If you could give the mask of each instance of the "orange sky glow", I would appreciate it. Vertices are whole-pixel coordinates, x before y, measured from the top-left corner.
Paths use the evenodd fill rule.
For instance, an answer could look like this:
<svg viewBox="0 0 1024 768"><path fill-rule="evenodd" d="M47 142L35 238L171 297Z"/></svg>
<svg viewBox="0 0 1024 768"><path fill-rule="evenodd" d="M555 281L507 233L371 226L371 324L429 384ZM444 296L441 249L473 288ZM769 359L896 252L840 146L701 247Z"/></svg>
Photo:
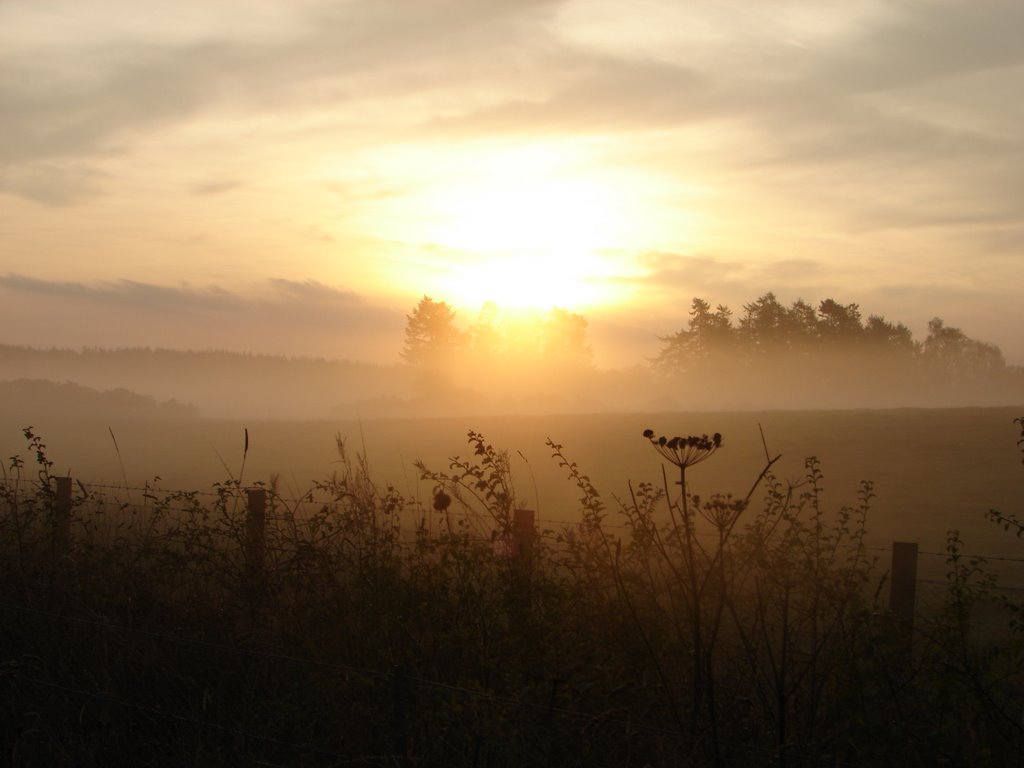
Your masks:
<svg viewBox="0 0 1024 768"><path fill-rule="evenodd" d="M770 290L783 301L835 299L910 325L919 337L932 315L1003 348L1009 362L1024 363L1024 200L1023 6L1016 2L770 0L764 3L579 0L422 0L156 2L41 0L0 5L0 344L203 347L397 361L405 313L425 294L452 303L469 323L485 301L521 308L561 306L587 315L599 365L636 364L657 349L658 337L681 328L694 295L735 309Z"/></svg>

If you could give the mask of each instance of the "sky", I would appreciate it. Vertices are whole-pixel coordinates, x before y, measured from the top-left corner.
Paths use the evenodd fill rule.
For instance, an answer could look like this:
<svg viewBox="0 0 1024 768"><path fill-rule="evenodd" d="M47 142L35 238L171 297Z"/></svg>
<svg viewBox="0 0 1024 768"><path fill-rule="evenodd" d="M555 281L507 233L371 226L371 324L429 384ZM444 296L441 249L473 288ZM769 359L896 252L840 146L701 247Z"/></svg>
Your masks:
<svg viewBox="0 0 1024 768"><path fill-rule="evenodd" d="M1024 3L1015 0L763 0L757 3L722 0L351 0L152 0L0 0L0 343L66 346L155 346L296 354L397 362L406 315L423 294L450 302L469 323L483 302L572 309L588 317L596 361L604 366L640 363L657 352L660 337L683 327L695 295L735 310L769 290L785 302L831 298L909 325L921 340L931 316L1002 348L1009 362L1024 364Z"/></svg>

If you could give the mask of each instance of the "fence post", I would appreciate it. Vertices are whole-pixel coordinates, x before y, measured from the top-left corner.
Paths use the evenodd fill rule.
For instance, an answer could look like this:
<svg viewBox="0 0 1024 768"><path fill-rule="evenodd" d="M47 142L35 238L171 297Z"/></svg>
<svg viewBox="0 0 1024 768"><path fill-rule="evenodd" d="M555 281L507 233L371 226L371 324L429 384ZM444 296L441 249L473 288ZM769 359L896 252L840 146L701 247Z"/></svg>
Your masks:
<svg viewBox="0 0 1024 768"><path fill-rule="evenodd" d="M535 514L533 510L516 509L513 516L511 549L512 607L510 618L518 626L525 623L531 607L531 585L534 562L535 535L534 520Z"/></svg>
<svg viewBox="0 0 1024 768"><path fill-rule="evenodd" d="M535 539L535 514L533 510L523 509L516 509L514 513L512 529L512 555L517 568L522 575L528 575L532 569Z"/></svg>
<svg viewBox="0 0 1024 768"><path fill-rule="evenodd" d="M264 566L265 534L266 490L261 488L247 490L246 547L246 563L250 579L256 582L262 575Z"/></svg>
<svg viewBox="0 0 1024 768"><path fill-rule="evenodd" d="M915 608L917 573L918 544L907 542L893 542L890 582L890 610L897 618L909 638L912 632Z"/></svg>
<svg viewBox="0 0 1024 768"><path fill-rule="evenodd" d="M53 528L54 542L54 556L56 561L62 561L70 551L70 529L72 498L71 476L66 477L54 477L55 487Z"/></svg>

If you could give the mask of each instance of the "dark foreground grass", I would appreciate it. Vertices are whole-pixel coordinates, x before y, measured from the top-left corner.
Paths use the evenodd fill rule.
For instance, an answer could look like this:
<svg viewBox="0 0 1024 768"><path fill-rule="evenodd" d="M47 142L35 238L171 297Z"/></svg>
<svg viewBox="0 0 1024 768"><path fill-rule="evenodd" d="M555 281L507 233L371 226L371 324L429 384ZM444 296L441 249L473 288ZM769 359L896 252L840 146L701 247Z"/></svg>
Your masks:
<svg viewBox="0 0 1024 768"><path fill-rule="evenodd" d="M433 488L432 502L423 506L374 483L364 461L340 448L340 472L292 502L269 489L263 540L248 527L246 488L233 479L206 493L147 492L129 504L76 487L66 546L45 445L28 430L30 461L10 460L0 492L0 740L11 765L436 765L440 766L915 765L1017 765L1024 745L1021 613L950 532L946 597L934 611L917 617L912 636L886 610L888 564L864 543L873 490L867 483L851 508L825 509L821 498L822 470L812 459L802 482L775 479L770 455L746 497L691 495L687 478L723 444L719 436L648 437L675 473L656 485L639 484L610 511L589 478L552 442L552 456L579 490L579 520L534 536L516 525L517 499L506 453L470 432L471 458L420 471Z"/></svg>

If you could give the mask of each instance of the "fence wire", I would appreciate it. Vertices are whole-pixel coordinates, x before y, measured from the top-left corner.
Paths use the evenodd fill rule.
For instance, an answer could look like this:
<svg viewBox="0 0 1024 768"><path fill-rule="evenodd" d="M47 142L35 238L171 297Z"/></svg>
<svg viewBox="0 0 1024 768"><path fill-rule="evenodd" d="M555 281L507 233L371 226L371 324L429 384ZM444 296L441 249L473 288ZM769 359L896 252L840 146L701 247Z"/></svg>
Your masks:
<svg viewBox="0 0 1024 768"><path fill-rule="evenodd" d="M147 630L92 618L68 615L0 599L0 608L11 613L36 616L55 624L85 626L126 637L135 636L205 650L359 676L375 684L393 684L400 674L408 681L424 688L447 692L506 707L521 708L589 723L600 723L674 739L685 738L678 730L616 717L608 713L572 709L508 696L402 672L364 667L280 652L265 648L245 647L178 635ZM153 718L177 721L324 757L343 758L341 753L321 749L308 743L287 741L266 734L156 708L144 703L115 696L103 691L51 680L18 668L15 678L40 687L135 710ZM86 497L102 503L106 492L138 492L153 504L125 503L123 508L143 511L158 506L161 511L185 515L209 510L198 500L213 499L233 506L234 512L245 511L245 491L259 489L231 485L214 491L186 491L162 488L78 482ZM337 503L340 498L324 489L316 489L295 499L269 493L271 503L287 506L284 513L268 511L264 521L277 524L299 522L304 509ZM445 516L466 519L483 533L470 539L479 543L493 541L493 536L487 536L486 521L471 511L447 510ZM1024 564L1024 558L958 553L959 558ZM575 522L548 518L536 518L535 523L568 529L577 526ZM264 542L264 550L294 556L296 549L280 543ZM634 529L629 523L602 523L602 527L625 531ZM860 546L861 550L891 555L892 547ZM918 555L950 559L952 553L923 550ZM918 578L918 583L930 586L948 586L948 582ZM393 760L394 755L377 755L363 760ZM1024 592L1023 587L999 586L1000 590ZM762 755L768 760L777 757L775 752L765 750ZM197 500L191 507L181 503L183 499ZM316 499L316 493L324 493L325 499ZM829 762L844 767L844 762ZM416 512L429 514L420 507Z"/></svg>

